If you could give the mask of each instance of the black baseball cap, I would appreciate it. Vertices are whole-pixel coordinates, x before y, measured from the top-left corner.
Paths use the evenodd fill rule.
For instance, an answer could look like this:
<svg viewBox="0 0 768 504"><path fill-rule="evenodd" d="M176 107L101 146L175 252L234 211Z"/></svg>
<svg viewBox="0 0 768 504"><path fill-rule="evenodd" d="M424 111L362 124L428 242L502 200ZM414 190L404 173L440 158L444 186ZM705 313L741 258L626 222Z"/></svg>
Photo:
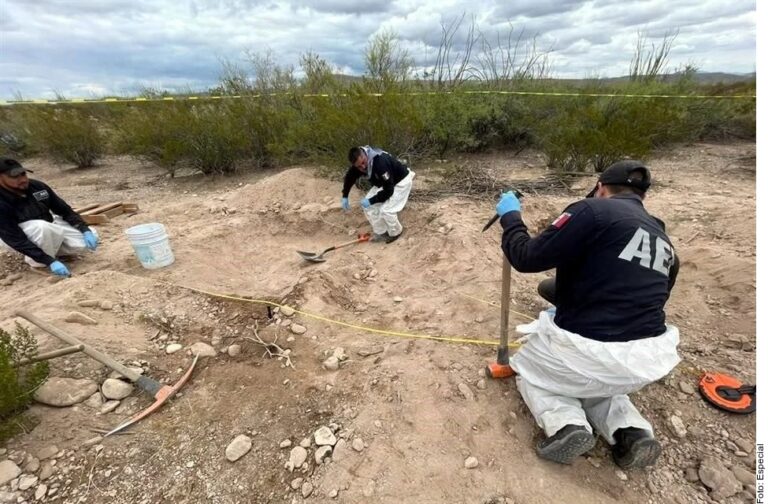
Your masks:
<svg viewBox="0 0 768 504"><path fill-rule="evenodd" d="M645 192L651 186L651 177L649 169L640 161L632 160L623 160L615 163L611 165L600 174L598 181L604 185L618 185L632 187ZM594 197L598 188L597 185L585 196L588 198ZM641 175L641 179L630 175L638 171Z"/></svg>
<svg viewBox="0 0 768 504"><path fill-rule="evenodd" d="M0 158L0 174L6 174L12 177L16 177L26 172L33 173L32 171L25 168L16 160L12 158Z"/></svg>

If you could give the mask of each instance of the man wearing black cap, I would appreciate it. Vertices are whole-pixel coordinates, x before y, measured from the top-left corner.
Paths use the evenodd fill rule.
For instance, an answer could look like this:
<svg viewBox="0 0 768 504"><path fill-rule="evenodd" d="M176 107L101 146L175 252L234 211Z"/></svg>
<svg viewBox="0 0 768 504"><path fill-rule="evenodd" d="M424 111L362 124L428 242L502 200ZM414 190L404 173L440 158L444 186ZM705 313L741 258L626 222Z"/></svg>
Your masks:
<svg viewBox="0 0 768 504"><path fill-rule="evenodd" d="M56 259L57 254L66 255L73 254L85 249L96 250L98 243L97 233L88 227L81 217L47 185L42 182L28 178L27 173L32 171L26 169L16 160L9 158L0 158L0 244L17 251L26 256L25 261L33 267L48 267L56 276L70 276L70 271L64 264Z"/></svg>
<svg viewBox="0 0 768 504"><path fill-rule="evenodd" d="M662 221L648 214L642 201L651 183L650 171L641 162L628 160L613 164L601 174L595 187L584 200L572 204L541 234L532 239L522 219L520 203L512 191L501 196L497 209L503 229L502 249L513 267L520 272L542 272L556 267L556 280L544 283L538 290L557 307L541 313L538 320L517 330L528 334L528 341L509 362L517 374L518 389L547 437L536 446L538 455L555 462L570 463L594 446L593 428L611 444L614 461L623 468L643 467L655 463L661 449L650 424L631 403L627 395L668 374L679 362L676 348L679 341L678 329L665 323L664 307L677 274L678 262Z"/></svg>

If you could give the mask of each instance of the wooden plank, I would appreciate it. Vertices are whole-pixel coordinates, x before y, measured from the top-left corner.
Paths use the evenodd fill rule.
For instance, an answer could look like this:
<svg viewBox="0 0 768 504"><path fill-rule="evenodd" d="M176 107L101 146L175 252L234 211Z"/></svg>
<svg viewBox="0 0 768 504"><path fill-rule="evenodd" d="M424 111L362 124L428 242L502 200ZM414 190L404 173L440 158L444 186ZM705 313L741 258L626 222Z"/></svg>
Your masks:
<svg viewBox="0 0 768 504"><path fill-rule="evenodd" d="M86 211L94 209L100 206L99 204L90 204L73 210L79 214Z"/></svg>
<svg viewBox="0 0 768 504"><path fill-rule="evenodd" d="M115 202L117 203L112 203L100 206L94 209L84 212L84 215L96 215L111 209L122 206L122 202Z"/></svg>
<svg viewBox="0 0 768 504"><path fill-rule="evenodd" d="M105 215L81 215L86 224L90 225L103 224L108 222L111 220Z"/></svg>
<svg viewBox="0 0 768 504"><path fill-rule="evenodd" d="M108 217L108 218L112 218L122 214L124 213L124 209L123 206L120 206L100 213L99 215L104 215Z"/></svg>
<svg viewBox="0 0 768 504"><path fill-rule="evenodd" d="M123 204L123 208L124 212L128 213L129 212L136 212L139 210L139 206L137 204L127 203L128 204Z"/></svg>

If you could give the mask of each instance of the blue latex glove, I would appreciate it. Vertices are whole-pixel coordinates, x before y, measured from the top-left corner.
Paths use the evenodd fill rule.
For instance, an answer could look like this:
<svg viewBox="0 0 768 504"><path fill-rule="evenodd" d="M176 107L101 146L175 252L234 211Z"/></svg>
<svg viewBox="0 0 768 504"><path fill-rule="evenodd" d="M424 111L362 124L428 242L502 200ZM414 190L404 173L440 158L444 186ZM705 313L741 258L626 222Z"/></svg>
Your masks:
<svg viewBox="0 0 768 504"><path fill-rule="evenodd" d="M55 275L63 277L67 277L72 276L68 268L64 264L59 261L55 261L50 264L49 268Z"/></svg>
<svg viewBox="0 0 768 504"><path fill-rule="evenodd" d="M521 205L519 199L515 195L513 191L510 191L502 194L498 203L496 207L497 214L500 216L512 211L521 211Z"/></svg>
<svg viewBox="0 0 768 504"><path fill-rule="evenodd" d="M346 211L350 210L350 208L349 199L346 197L342 197L341 202L341 208Z"/></svg>
<svg viewBox="0 0 768 504"><path fill-rule="evenodd" d="M360 201L360 204L363 209L368 209L371 205L370 201L367 198Z"/></svg>
<svg viewBox="0 0 768 504"><path fill-rule="evenodd" d="M98 245L98 238L94 234L94 233L90 231L85 231L83 235L86 247L90 250L95 251Z"/></svg>

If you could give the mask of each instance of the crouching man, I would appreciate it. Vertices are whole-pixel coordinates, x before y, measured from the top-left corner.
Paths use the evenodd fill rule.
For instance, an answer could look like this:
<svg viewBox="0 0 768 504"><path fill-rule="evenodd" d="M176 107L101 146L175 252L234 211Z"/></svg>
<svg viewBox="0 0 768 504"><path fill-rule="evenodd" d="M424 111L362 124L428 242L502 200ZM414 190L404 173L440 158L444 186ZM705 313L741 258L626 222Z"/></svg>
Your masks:
<svg viewBox="0 0 768 504"><path fill-rule="evenodd" d="M517 373L517 387L537 422L547 437L535 447L540 457L560 463L570 463L595 445L594 430L612 445L613 460L622 468L638 468L654 464L662 450L651 425L631 402L628 395L667 375L680 361L677 351L679 333L676 327L666 324L664 308L676 278L679 263L663 224L645 210L643 200L651 182L649 169L638 161L621 161L610 166L601 174L595 188L585 199L570 205L541 235L531 238L521 217L521 205L513 192L505 193L496 207L503 229L502 248L511 265L520 272L540 272L556 267L556 281L540 289L556 308L542 312L536 322L517 329L529 334L529 340L511 359L510 364Z"/></svg>
<svg viewBox="0 0 768 504"><path fill-rule="evenodd" d="M61 261L57 260L57 256L75 254L85 249L95 251L98 245L98 237L96 232L88 227L81 217L44 182L28 178L28 171L17 160L9 158L0 158L0 245L25 255L25 260L31 267L48 267L56 276L70 276L70 271Z"/></svg>

